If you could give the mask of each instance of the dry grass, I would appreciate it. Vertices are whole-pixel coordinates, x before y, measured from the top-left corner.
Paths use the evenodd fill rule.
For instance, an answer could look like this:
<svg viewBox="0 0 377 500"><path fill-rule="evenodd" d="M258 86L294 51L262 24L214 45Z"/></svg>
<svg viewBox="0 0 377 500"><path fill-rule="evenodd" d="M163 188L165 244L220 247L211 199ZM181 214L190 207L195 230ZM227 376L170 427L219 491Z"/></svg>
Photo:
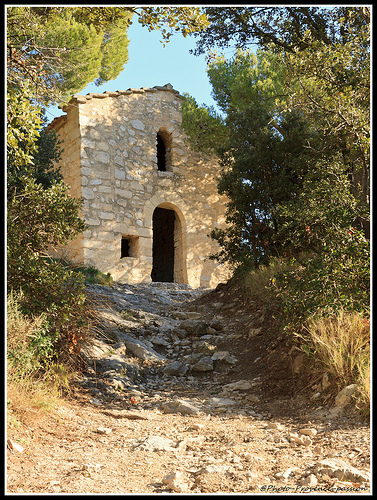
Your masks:
<svg viewBox="0 0 377 500"><path fill-rule="evenodd" d="M285 259L276 259L271 261L270 266L262 266L257 270L252 271L246 274L243 279L244 286L250 291L250 294L263 302L274 300L276 296L273 285L274 279L277 274L291 270L299 264L293 264Z"/></svg>
<svg viewBox="0 0 377 500"><path fill-rule="evenodd" d="M362 406L370 405L370 329L369 320L356 312L339 311L336 315L328 317L313 317L306 323L307 338L313 347L316 359L323 370L329 373L338 383L340 387L353 383L357 383L359 388L358 394L359 402Z"/></svg>
<svg viewBox="0 0 377 500"><path fill-rule="evenodd" d="M58 364L52 364L41 372L37 354L31 346L31 341L40 329L44 329L45 319L43 315L31 319L24 316L20 310L17 296L11 292L7 298L7 424L12 427L16 426L21 422L32 421L49 412L54 408L60 396L62 387L68 386L67 375L63 366Z"/></svg>
<svg viewBox="0 0 377 500"><path fill-rule="evenodd" d="M370 400L370 330L369 319L356 312L341 311L329 316L323 316L318 314L307 321L304 326L304 333L296 334L292 333L298 337L301 344L301 348L310 355L313 365L322 373L327 372L339 389L356 382L358 386L356 405L365 411L369 412ZM275 304L279 308L279 299L274 290L274 278L277 274L291 271L300 264L292 264L286 260L274 260L271 265L249 273L242 278L250 296L270 307ZM281 328L286 327L282 321Z"/></svg>

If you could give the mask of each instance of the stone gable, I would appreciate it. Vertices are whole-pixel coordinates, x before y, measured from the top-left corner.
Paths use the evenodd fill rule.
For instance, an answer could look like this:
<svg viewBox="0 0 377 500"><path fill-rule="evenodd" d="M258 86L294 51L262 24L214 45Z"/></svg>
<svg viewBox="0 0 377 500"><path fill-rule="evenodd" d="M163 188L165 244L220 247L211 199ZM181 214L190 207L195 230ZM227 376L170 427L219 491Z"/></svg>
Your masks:
<svg viewBox="0 0 377 500"><path fill-rule="evenodd" d="M89 229L70 243L64 251L69 259L89 266L93 265L105 273L110 272L115 280L126 283L162 281L190 284L194 288L201 286L212 287L229 277L227 268L209 259L209 255L218 249L217 244L207 236L214 227L223 227L226 198L218 194L216 177L220 168L216 159L190 151L181 126L181 95L168 84L162 87L145 88L99 94L75 95L63 110L67 114L53 120L50 127L55 129L63 143L64 150L60 164L64 180L70 187L71 195L84 199L82 215Z"/></svg>

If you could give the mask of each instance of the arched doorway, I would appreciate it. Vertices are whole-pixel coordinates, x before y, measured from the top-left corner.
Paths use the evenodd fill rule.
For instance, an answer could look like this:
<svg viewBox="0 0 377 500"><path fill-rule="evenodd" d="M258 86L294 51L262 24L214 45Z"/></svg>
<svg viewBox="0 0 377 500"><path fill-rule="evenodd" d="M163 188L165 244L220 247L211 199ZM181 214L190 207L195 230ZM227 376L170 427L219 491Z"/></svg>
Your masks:
<svg viewBox="0 0 377 500"><path fill-rule="evenodd" d="M184 252L182 224L178 214L172 205L164 203L155 208L152 219L153 229L153 238L152 251L153 263L151 275L152 282L165 282L186 283L186 277L185 260L183 256Z"/></svg>

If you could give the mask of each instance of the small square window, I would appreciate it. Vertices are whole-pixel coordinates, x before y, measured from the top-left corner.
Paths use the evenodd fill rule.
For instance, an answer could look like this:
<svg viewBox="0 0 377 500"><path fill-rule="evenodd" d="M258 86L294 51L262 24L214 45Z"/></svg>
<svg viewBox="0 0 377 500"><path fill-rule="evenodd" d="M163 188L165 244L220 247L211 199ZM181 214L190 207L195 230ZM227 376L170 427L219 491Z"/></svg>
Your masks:
<svg viewBox="0 0 377 500"><path fill-rule="evenodd" d="M121 258L130 257L138 257L139 245L139 236L122 235L121 242Z"/></svg>

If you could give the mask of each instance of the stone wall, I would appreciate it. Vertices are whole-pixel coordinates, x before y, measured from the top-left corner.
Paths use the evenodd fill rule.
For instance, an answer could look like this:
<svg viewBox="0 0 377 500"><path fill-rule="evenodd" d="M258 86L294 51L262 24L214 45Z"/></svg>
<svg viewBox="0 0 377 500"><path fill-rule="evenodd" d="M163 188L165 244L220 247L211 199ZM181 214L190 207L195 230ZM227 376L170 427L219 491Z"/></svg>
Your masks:
<svg viewBox="0 0 377 500"><path fill-rule="evenodd" d="M191 285L212 287L228 278L229 272L225 267L208 259L209 255L217 250L217 244L208 237L211 229L224 226L225 198L217 193L216 178L219 166L215 159L190 151L181 128L181 96L169 84L163 87L145 88L74 97L63 110L67 114L54 120L50 126L55 128L65 144L61 162L61 171L73 195L84 199L83 217L90 228L68 246L68 257L86 265L93 265L105 273L110 272L116 281L131 283L151 281L152 271L157 262L161 239L171 233L174 249L173 278L167 280ZM164 214L174 219L171 226L158 227L163 219L153 218L157 207L165 210ZM159 253L162 260L168 260L164 254L169 252L167 248Z"/></svg>

